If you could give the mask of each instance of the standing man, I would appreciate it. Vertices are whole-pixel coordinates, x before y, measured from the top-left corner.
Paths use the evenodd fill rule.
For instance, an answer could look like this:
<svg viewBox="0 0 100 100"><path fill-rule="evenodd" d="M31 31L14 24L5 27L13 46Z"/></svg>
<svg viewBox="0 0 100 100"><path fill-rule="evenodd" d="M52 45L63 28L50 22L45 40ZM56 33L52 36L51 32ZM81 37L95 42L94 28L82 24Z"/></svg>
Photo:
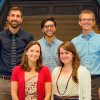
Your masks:
<svg viewBox="0 0 100 100"><path fill-rule="evenodd" d="M84 12L83 10L79 16L79 25L80 25L82 29L82 33L78 36L73 39L72 38L72 43L74 43L74 45L75 45L78 52L81 60L81 64L87 68L90 72L91 73L92 85L92 100L99 100L98 90L100 87L100 34L95 33L92 28L93 28L93 27L95 24L95 16L93 12L89 10L84 10Z"/></svg>
<svg viewBox="0 0 100 100"><path fill-rule="evenodd" d="M23 17L21 10L19 7L13 7L9 10L8 14L7 19L9 23L8 29L6 31L2 32L0 32L0 100L11 100L11 95L10 90L11 92L10 85L11 85L10 82L10 78L12 71L13 67L18 64L20 64L20 60L23 52L24 50L24 49L28 43L29 42L32 40L33 40L33 36L30 34L21 29L20 28L20 24L21 24L23 20L22 16Z"/></svg>
<svg viewBox="0 0 100 100"><path fill-rule="evenodd" d="M40 44L42 49L43 63L45 65L49 67L51 71L55 68L53 67L55 67L59 64L58 57L58 53L57 55L59 45L63 42L59 40L55 37L56 29L56 23L53 17L50 17L48 18L43 19L42 23L41 21L41 27L43 35L43 36L39 41Z"/></svg>

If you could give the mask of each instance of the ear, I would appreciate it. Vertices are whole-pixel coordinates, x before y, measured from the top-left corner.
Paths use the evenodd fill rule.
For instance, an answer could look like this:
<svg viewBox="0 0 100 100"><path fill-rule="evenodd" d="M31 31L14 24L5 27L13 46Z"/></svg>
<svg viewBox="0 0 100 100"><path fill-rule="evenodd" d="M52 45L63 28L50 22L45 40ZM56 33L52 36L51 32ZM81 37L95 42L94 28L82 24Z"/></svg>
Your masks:
<svg viewBox="0 0 100 100"><path fill-rule="evenodd" d="M26 51L25 54L28 55L28 51Z"/></svg>
<svg viewBox="0 0 100 100"><path fill-rule="evenodd" d="M21 18L21 24L23 22L23 18Z"/></svg>
<svg viewBox="0 0 100 100"><path fill-rule="evenodd" d="M96 24L96 20L95 22L94 20L92 25L94 26Z"/></svg>
<svg viewBox="0 0 100 100"><path fill-rule="evenodd" d="M9 23L9 16L7 16L7 20Z"/></svg>
<svg viewBox="0 0 100 100"><path fill-rule="evenodd" d="M42 33L44 33L43 29L42 28Z"/></svg>
<svg viewBox="0 0 100 100"><path fill-rule="evenodd" d="M81 22L79 20L79 24L81 27Z"/></svg>
<svg viewBox="0 0 100 100"><path fill-rule="evenodd" d="M55 26L55 31L56 33L57 29Z"/></svg>

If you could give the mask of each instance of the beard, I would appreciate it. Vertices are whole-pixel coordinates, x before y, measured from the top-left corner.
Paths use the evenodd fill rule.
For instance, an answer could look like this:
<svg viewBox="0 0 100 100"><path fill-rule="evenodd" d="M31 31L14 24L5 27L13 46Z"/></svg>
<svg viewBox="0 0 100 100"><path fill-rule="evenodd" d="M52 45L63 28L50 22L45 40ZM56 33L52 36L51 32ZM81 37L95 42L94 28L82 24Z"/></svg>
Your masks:
<svg viewBox="0 0 100 100"><path fill-rule="evenodd" d="M44 35L48 37L53 37L55 34L55 32L47 33L49 32L45 33L44 31Z"/></svg>
<svg viewBox="0 0 100 100"><path fill-rule="evenodd" d="M22 24L17 21L12 21L10 22L9 23L12 28L17 28Z"/></svg>

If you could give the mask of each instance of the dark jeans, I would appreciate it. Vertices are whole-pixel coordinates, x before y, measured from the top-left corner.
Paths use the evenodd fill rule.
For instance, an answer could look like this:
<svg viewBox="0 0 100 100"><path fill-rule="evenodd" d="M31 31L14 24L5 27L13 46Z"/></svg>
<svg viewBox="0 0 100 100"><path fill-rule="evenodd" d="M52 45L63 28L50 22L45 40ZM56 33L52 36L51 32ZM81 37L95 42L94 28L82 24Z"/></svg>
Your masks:
<svg viewBox="0 0 100 100"><path fill-rule="evenodd" d="M80 100L77 98L71 98L63 97L65 98L58 96L54 95L54 100Z"/></svg>

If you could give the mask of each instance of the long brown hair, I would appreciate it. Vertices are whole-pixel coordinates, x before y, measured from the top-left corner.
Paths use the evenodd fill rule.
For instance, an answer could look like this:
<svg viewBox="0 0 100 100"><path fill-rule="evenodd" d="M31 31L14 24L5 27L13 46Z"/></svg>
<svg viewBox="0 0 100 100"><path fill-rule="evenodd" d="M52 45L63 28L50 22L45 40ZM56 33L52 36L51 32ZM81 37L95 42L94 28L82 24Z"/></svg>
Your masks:
<svg viewBox="0 0 100 100"><path fill-rule="evenodd" d="M29 66L28 62L28 58L26 54L26 51L34 45L38 45L40 48L40 56L38 60L37 61L35 70L38 71L42 68L42 58L41 47L38 41L32 41L30 42L29 42L24 51L23 56L22 54L21 65L23 70L26 71L30 71L31 69Z"/></svg>
<svg viewBox="0 0 100 100"><path fill-rule="evenodd" d="M67 51L72 53L74 57L73 56L72 67L73 69L72 74L72 78L74 82L78 83L77 72L78 69L80 64L80 60L77 52L75 47L72 43L67 41L67 42L62 43L59 47L58 50L58 55L60 63L60 64L63 68L64 64L60 59L60 48L62 48Z"/></svg>

